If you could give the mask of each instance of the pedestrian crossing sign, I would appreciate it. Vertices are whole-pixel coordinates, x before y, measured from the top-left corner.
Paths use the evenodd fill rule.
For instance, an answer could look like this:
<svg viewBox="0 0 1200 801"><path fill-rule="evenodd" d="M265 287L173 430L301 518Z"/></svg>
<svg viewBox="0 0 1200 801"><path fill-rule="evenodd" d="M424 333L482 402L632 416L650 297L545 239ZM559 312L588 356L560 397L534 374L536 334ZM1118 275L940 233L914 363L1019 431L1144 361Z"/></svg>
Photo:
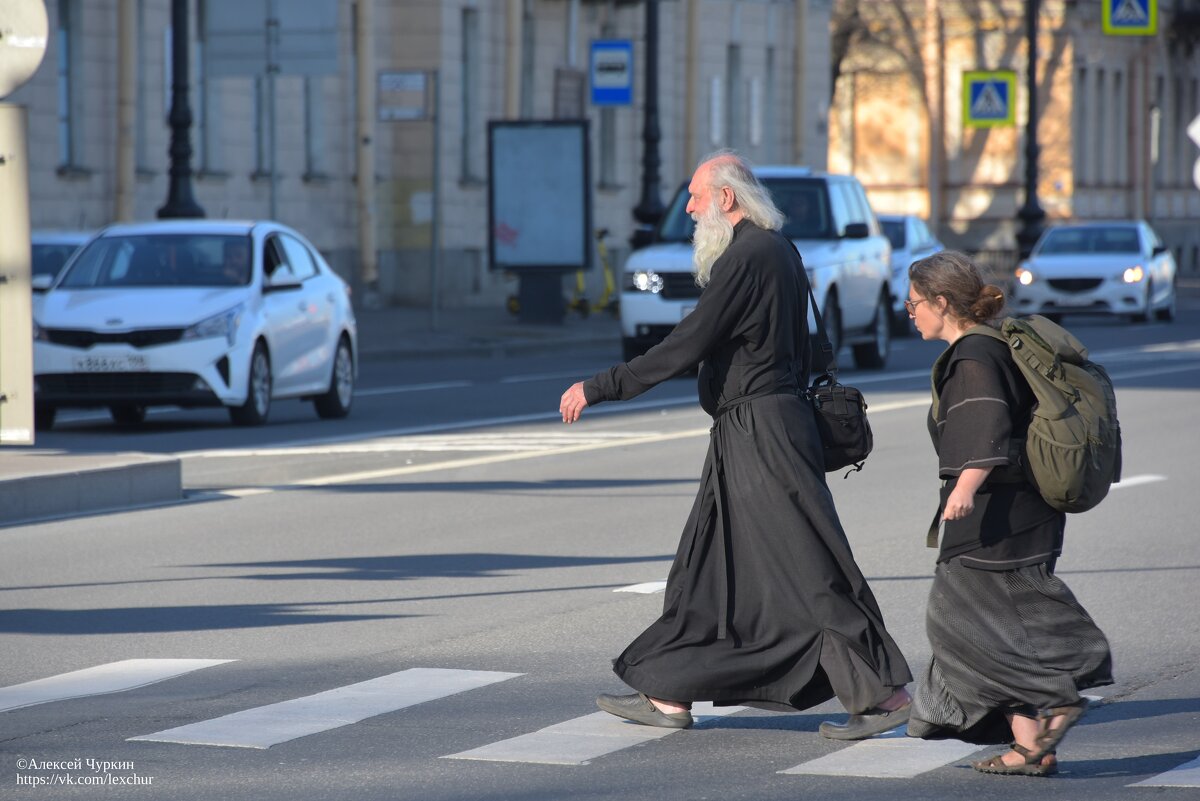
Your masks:
<svg viewBox="0 0 1200 801"><path fill-rule="evenodd" d="M963 127L991 127L1014 126L1015 120L1016 72L1003 70L1001 71L966 71L963 75Z"/></svg>
<svg viewBox="0 0 1200 801"><path fill-rule="evenodd" d="M1157 0L1102 0L1102 27L1104 34L1111 35L1142 36L1152 36L1156 34L1158 17L1157 10Z"/></svg>

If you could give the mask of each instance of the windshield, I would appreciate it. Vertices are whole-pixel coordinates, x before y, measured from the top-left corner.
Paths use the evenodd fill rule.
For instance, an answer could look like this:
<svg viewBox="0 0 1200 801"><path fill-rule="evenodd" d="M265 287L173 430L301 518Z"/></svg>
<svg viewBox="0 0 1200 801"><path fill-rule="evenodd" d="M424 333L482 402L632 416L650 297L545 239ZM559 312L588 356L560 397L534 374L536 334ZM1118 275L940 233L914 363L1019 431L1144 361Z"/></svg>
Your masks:
<svg viewBox="0 0 1200 801"><path fill-rule="evenodd" d="M905 246L905 225L903 220L879 220L884 234L888 239L891 245L894 250L902 250Z"/></svg>
<svg viewBox="0 0 1200 801"><path fill-rule="evenodd" d="M761 181L770 192L776 204L786 217L782 233L792 239L835 239L834 228L828 202L825 182L818 178L766 178ZM686 211L689 195L686 184L680 188L660 222L655 239L661 242L690 242L696 225Z"/></svg>
<svg viewBox="0 0 1200 801"><path fill-rule="evenodd" d="M1099 253L1120 254L1137 254L1141 252L1137 229L1130 226L1106 227L1090 226L1073 228L1063 227L1048 230L1037 250L1038 254L1045 255Z"/></svg>
<svg viewBox="0 0 1200 801"><path fill-rule="evenodd" d="M57 276L67 260L79 247L75 244L32 244L32 274L36 276L40 275Z"/></svg>
<svg viewBox="0 0 1200 801"><path fill-rule="evenodd" d="M160 288L185 286L208 287L248 285L251 275L251 238L245 235L201 234L155 234L151 235L103 237L93 241L73 263L60 284L61 288L80 289L122 287Z"/></svg>

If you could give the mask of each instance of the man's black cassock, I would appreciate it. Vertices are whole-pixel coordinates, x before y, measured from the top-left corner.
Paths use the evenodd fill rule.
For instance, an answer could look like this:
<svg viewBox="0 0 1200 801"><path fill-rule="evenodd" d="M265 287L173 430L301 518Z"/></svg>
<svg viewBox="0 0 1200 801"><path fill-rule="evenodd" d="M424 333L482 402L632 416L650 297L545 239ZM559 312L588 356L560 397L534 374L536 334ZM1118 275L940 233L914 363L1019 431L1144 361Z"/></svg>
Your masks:
<svg viewBox="0 0 1200 801"><path fill-rule="evenodd" d="M733 242L713 266L711 281L693 310L666 339L643 356L595 375L583 385L588 404L629 399L701 363L698 384L701 406L715 418L699 490L668 578L663 614L614 661L614 670L629 686L659 699L804 709L837 696L850 713L862 713L912 679L905 659L886 630L880 610L852 554L825 480L821 446L810 405L796 390L808 384L807 276L794 249L784 237L743 220L735 226Z"/></svg>

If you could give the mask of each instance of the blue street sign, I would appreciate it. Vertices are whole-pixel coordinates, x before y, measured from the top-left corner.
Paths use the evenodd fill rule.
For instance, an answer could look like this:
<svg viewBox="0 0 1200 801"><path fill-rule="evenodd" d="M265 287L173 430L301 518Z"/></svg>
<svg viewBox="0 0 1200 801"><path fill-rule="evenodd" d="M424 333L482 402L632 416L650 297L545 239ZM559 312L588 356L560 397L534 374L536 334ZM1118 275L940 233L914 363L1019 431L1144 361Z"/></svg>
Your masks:
<svg viewBox="0 0 1200 801"><path fill-rule="evenodd" d="M1110 35L1128 35L1132 36L1147 35L1154 36L1157 30L1157 0L1103 0L1102 13L1102 28L1104 33Z"/></svg>
<svg viewBox="0 0 1200 801"><path fill-rule="evenodd" d="M631 40L595 40L591 43L590 66L591 101L593 105L632 105L633 71L633 49Z"/></svg>
<svg viewBox="0 0 1200 801"><path fill-rule="evenodd" d="M1016 73L1012 71L1003 70L999 71L966 71L963 75L963 127L986 127L1011 126L1015 124Z"/></svg>

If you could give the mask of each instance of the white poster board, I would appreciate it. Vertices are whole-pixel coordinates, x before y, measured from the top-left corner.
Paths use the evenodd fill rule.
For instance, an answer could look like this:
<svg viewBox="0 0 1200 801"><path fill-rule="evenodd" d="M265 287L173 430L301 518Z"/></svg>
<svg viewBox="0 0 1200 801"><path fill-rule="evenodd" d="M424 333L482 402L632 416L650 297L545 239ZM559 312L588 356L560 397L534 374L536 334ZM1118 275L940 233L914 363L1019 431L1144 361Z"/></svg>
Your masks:
<svg viewBox="0 0 1200 801"><path fill-rule="evenodd" d="M591 267L591 215L587 121L492 121L489 125L489 252L491 269L507 271L536 270L572 271Z"/></svg>

